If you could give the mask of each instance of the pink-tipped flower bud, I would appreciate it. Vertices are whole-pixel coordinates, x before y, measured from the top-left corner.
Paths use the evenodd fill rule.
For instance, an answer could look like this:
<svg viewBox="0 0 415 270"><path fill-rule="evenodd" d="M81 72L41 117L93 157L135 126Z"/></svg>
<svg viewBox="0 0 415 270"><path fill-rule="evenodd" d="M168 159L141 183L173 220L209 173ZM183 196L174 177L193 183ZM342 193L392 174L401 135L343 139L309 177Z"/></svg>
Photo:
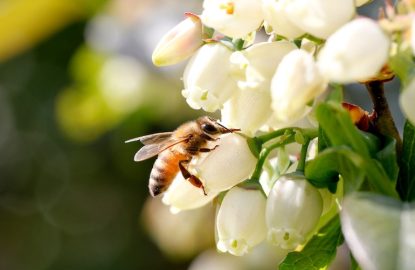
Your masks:
<svg viewBox="0 0 415 270"><path fill-rule="evenodd" d="M197 49L203 45L203 26L200 19L197 15L190 13L186 13L187 18L177 25L164 35L157 45L153 53L152 58L154 65L159 66L166 66L175 64L184 60L191 56Z"/></svg>

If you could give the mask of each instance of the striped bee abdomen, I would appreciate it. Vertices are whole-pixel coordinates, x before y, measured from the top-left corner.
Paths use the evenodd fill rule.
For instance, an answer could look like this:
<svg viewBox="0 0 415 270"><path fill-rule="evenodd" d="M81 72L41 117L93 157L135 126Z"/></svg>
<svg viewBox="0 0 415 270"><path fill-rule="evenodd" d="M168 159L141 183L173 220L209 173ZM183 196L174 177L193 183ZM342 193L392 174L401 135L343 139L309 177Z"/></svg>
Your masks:
<svg viewBox="0 0 415 270"><path fill-rule="evenodd" d="M169 186L178 172L179 168L178 164L180 160L186 159L186 156L174 153L170 151L167 151L160 153L154 164L150 175L149 184L149 190L152 197L156 196L165 191Z"/></svg>

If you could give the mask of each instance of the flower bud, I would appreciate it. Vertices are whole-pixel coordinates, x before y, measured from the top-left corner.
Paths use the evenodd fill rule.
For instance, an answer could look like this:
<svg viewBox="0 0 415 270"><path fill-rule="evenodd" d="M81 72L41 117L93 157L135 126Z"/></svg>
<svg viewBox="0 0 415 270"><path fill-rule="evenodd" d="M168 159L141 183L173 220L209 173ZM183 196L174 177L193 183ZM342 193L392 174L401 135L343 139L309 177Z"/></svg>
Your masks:
<svg viewBox="0 0 415 270"><path fill-rule="evenodd" d="M294 249L299 245L304 243L308 235L316 226L322 213L323 208L323 204L321 196L318 190L311 185L304 177L295 177L286 175L281 177L277 180L270 193L267 200L266 211L266 221L268 229L268 240L272 243L286 249Z"/></svg>
<svg viewBox="0 0 415 270"><path fill-rule="evenodd" d="M376 22L370 19L364 18L359 18L345 25L333 34L327 41L325 45L318 55L318 64L322 72L330 81L342 83L348 83L358 81L362 81L374 76L379 72L388 59L388 54L390 45L390 41Z"/></svg>
<svg viewBox="0 0 415 270"><path fill-rule="evenodd" d="M264 240L266 236L265 213L265 209L266 199L259 190L247 190L237 187L233 187L226 195L219 209L216 221L216 226L218 237L217 248L223 252L228 252L237 256L241 256L247 253L252 248Z"/></svg>
<svg viewBox="0 0 415 270"><path fill-rule="evenodd" d="M189 182L183 178L182 174L179 172L168 189L164 194L162 201L165 204L170 206L170 211L175 214L183 210L188 210L198 208L203 206L210 202L217 196L218 192L210 192L206 195L204 195L201 189L194 186Z"/></svg>
<svg viewBox="0 0 415 270"><path fill-rule="evenodd" d="M184 20L164 35L157 45L153 53L152 58L153 63L157 66L163 66L172 65L184 60L191 56L197 49L203 45L202 34L203 27L200 18L196 15L187 12L187 19Z"/></svg>
<svg viewBox="0 0 415 270"><path fill-rule="evenodd" d="M415 125L415 108L414 104L415 98L415 80L411 80L413 81L404 89L400 96L400 104L402 111L407 119L413 124L411 125Z"/></svg>
<svg viewBox="0 0 415 270"><path fill-rule="evenodd" d="M236 83L230 76L230 63L229 59L232 52L225 46L219 43L211 43L203 46L195 53L187 65L183 77L184 86L185 88L182 93L190 107L194 109L202 109L209 112L212 112L221 108L224 102L229 99L232 94L238 89Z"/></svg>
<svg viewBox="0 0 415 270"><path fill-rule="evenodd" d="M196 174L202 181L208 194L211 192L218 192L226 190L236 185L245 180L250 176L254 169L257 161L255 157L251 152L245 138L235 133L229 133L221 136L219 140L214 142L219 147L203 156L195 162L194 167L197 173Z"/></svg>
<svg viewBox="0 0 415 270"><path fill-rule="evenodd" d="M310 102L325 91L327 83L317 67L312 56L303 50L294 50L285 56L278 67L272 81L271 87L272 105L276 119L282 122L294 122L304 116L310 109L307 105Z"/></svg>
<svg viewBox="0 0 415 270"><path fill-rule="evenodd" d="M256 0L204 0L203 6L204 10L201 16L203 23L208 26L213 28L222 33L233 38L241 38L258 29L263 21L263 15L260 1Z"/></svg>
<svg viewBox="0 0 415 270"><path fill-rule="evenodd" d="M274 0L262 0L262 4L265 22L266 22L271 26L274 33L288 38L293 39L302 35L305 34L305 31L301 29L288 19L289 17L286 12L286 6L289 1L283 0L278 1Z"/></svg>
<svg viewBox="0 0 415 270"><path fill-rule="evenodd" d="M339 28L350 20L351 20L355 13L355 5L354 0L287 0L285 6L286 13L289 20L302 30L311 34L317 37L325 39Z"/></svg>

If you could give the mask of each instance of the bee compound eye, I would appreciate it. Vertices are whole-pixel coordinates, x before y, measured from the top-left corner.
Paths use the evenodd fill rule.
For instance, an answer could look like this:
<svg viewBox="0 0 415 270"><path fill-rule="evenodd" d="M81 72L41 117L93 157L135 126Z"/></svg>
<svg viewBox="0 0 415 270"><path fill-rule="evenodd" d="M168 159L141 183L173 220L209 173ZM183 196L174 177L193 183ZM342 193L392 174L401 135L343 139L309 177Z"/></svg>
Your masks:
<svg viewBox="0 0 415 270"><path fill-rule="evenodd" d="M211 124L210 124L205 123L201 125L202 130L207 133L213 133L217 132L217 131L216 127Z"/></svg>

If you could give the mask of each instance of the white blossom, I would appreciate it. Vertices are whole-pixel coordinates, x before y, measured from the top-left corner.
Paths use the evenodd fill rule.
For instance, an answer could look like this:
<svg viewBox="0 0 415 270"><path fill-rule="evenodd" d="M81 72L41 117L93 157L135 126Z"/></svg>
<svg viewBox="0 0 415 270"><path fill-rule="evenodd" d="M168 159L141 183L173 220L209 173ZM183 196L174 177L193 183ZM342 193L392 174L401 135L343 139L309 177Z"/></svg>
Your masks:
<svg viewBox="0 0 415 270"><path fill-rule="evenodd" d="M286 249L293 249L299 245L304 243L308 235L316 226L322 213L323 205L322 199L319 191L315 188L305 179L300 177L296 178L287 175L279 178L272 188L267 200L266 213L266 220L268 228L268 240L272 243Z"/></svg>
<svg viewBox="0 0 415 270"><path fill-rule="evenodd" d="M215 198L218 193L216 192L209 192L206 196L201 189L194 186L189 182L183 178L182 174L179 172L168 189L164 194L162 200L163 203L170 206L170 211L173 213L177 213L184 210L188 210L198 208L203 206L210 202Z"/></svg>
<svg viewBox="0 0 415 270"><path fill-rule="evenodd" d="M232 97L230 100L225 103L221 112L222 118L221 118L224 124L230 126L235 126L241 129L243 133L249 136L254 136L258 130L269 118L272 113L271 106L271 97L269 92L269 88L260 87L247 87L239 89Z"/></svg>
<svg viewBox="0 0 415 270"><path fill-rule="evenodd" d="M263 42L257 43L246 49L246 50L234 52L231 56L230 60L232 65L232 74L238 81L238 85L241 87L254 87L264 83L268 88L272 78L272 77L277 67L285 55L296 49L296 46L290 42L282 41L278 42Z"/></svg>
<svg viewBox="0 0 415 270"><path fill-rule="evenodd" d="M352 19L355 13L355 5L354 0L281 0L286 2L285 7L288 18L301 29L317 37L325 39L338 29L340 27Z"/></svg>
<svg viewBox="0 0 415 270"><path fill-rule="evenodd" d="M289 1L285 0L262 0L264 17L266 23L271 26L274 33L291 39L298 37L306 33L301 29L289 20L289 16L286 12L286 6Z"/></svg>
<svg viewBox="0 0 415 270"><path fill-rule="evenodd" d="M243 255L249 252L250 249L263 241L266 236L265 213L265 209L266 199L259 190L246 190L238 187L234 187L225 196L218 212L216 222L216 226L218 237L217 248L223 252L228 252L234 255L239 256Z"/></svg>
<svg viewBox="0 0 415 270"><path fill-rule="evenodd" d="M266 123L272 113L271 106L270 83L274 72L283 57L289 52L296 48L292 43L284 42L266 42L258 43L241 52L234 52L231 57L232 69L233 76L237 79L239 88L226 104L221 112L222 120L226 125L240 128L245 135L253 136L260 127Z"/></svg>
<svg viewBox="0 0 415 270"><path fill-rule="evenodd" d="M164 35L157 45L153 53L152 58L153 63L157 66L166 66L175 64L190 57L197 49L203 45L202 36L202 31L203 27L200 18L196 15L187 13L187 19L184 20Z"/></svg>
<svg viewBox="0 0 415 270"><path fill-rule="evenodd" d="M233 133L221 135L219 140L213 143L219 146L215 150L210 152L203 156L195 162L194 167L196 174L204 184L207 193L224 191L236 185L245 180L250 176L254 169L257 161L255 156L251 152L245 138L240 135Z"/></svg>
<svg viewBox="0 0 415 270"><path fill-rule="evenodd" d="M330 81L342 83L348 83L361 80L364 80L376 75L387 61L390 44L389 38L385 35L380 27L375 21L365 18L360 18L352 21L345 25L330 37L321 51L318 56L318 64L322 72Z"/></svg>
<svg viewBox="0 0 415 270"><path fill-rule="evenodd" d="M262 8L260 1L256 0L204 0L203 6L204 10L201 16L203 23L208 26L213 28L222 33L233 38L241 38L245 36L259 28L263 20Z"/></svg>
<svg viewBox="0 0 415 270"><path fill-rule="evenodd" d="M295 50L286 55L281 62L272 80L271 90L272 98L272 107L274 111L274 115L278 121L285 122L294 122L304 116L310 109L308 104L325 91L327 83L326 81L320 72L312 56L303 50Z"/></svg>
<svg viewBox="0 0 415 270"><path fill-rule="evenodd" d="M236 82L230 77L230 63L229 59L231 55L232 51L225 46L219 43L213 43L202 46L193 56L187 65L183 75L184 89L182 93L190 107L194 109L204 109L205 111L212 112L221 108L224 102L228 100L233 93L237 90Z"/></svg>

